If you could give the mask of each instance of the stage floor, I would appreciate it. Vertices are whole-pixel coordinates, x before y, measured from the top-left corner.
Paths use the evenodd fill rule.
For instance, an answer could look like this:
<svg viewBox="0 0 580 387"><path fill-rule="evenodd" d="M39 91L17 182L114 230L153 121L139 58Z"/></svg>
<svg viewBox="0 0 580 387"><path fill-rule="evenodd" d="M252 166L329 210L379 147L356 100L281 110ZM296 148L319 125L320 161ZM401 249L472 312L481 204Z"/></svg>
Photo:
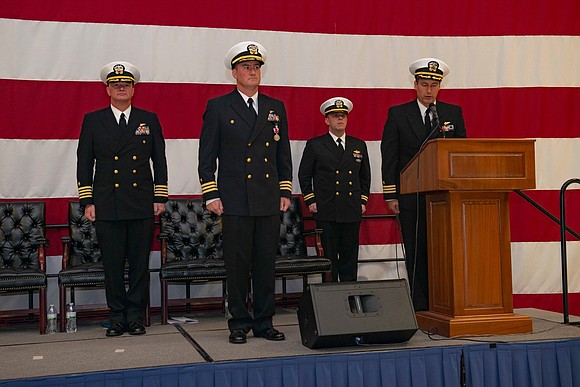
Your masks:
<svg viewBox="0 0 580 387"><path fill-rule="evenodd" d="M247 345L233 345L228 342L227 320L222 315L210 314L197 314L198 324L162 325L154 319L145 336L131 336L127 334L114 338L105 338L105 329L97 322L79 321L79 331L73 334L61 333L50 335L39 335L36 326L0 327L0 346L2 353L0 357L0 380L14 379L128 369L211 362L223 362L243 360L360 352L405 350L438 346L452 346L486 342L497 343L553 341L580 337L580 327L576 325L564 325L561 314L531 309L519 309L516 313L530 316L533 320L533 333L520 335L486 336L474 336L450 339L435 335L430 337L419 330L407 343L319 349L313 350L302 345L295 309L279 309L274 320L275 326L286 334L287 339L282 342L272 342L249 335ZM571 322L579 322L579 318L571 316Z"/></svg>

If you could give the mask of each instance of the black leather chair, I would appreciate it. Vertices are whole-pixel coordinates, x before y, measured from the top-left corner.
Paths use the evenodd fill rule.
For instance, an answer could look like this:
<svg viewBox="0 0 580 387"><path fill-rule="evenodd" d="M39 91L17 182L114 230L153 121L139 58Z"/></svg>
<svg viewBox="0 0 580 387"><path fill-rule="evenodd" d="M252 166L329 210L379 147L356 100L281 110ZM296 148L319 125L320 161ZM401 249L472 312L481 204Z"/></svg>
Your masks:
<svg viewBox="0 0 580 387"><path fill-rule="evenodd" d="M171 199L166 204L166 211L160 218L161 264L160 274L161 284L161 296L162 324L167 324L169 305L214 304L218 302L225 308L226 292L226 276L222 250L221 218L207 210L200 199ZM330 278L331 261L323 257L320 240L317 233L317 256L308 256L305 237L308 233L304 232L301 211L300 198L294 197L289 210L281 216L280 241L276 263L276 276L282 278L282 293L276 295L285 301L292 295L287 293L287 278L298 276L303 278L303 291L310 275L321 274L324 281ZM210 282L221 282L222 291L220 297L191 297L190 286L209 283ZM186 285L186 297L181 299L169 299L168 288L169 283ZM302 293L294 293L298 297Z"/></svg>
<svg viewBox="0 0 580 387"><path fill-rule="evenodd" d="M280 239L276 261L276 277L282 278L282 293L276 295L281 298L285 307L287 300L292 298L298 300L307 286L309 276L320 274L323 283L331 280L331 263L330 259L324 257L324 253L321 242L320 236L321 230L304 231L304 222L301 210L301 202L299 197L293 197L289 208L281 217ZM302 277L302 292L287 293L287 279L293 277ZM307 252L306 236L314 236L315 242L316 256L309 256Z"/></svg>
<svg viewBox="0 0 580 387"><path fill-rule="evenodd" d="M161 290L161 324L167 324L170 305L185 304L189 307L193 304L214 304L219 302L224 309L226 294L226 275L224 262L222 254L222 227L221 218L207 210L200 199L170 199L165 205L166 211L160 217L161 266L160 270ZM210 282L220 282L222 291L220 297L191 298L191 285L205 284ZM168 292L169 283L186 285L186 297L181 299L170 299Z"/></svg>
<svg viewBox="0 0 580 387"><path fill-rule="evenodd" d="M74 302L77 310L102 309L106 308L105 304L83 305L77 305L75 298L75 288L104 288L105 277L100 248L96 237L96 233L93 223L85 218L78 202L69 202L68 215L69 236L62 238L63 247L62 268L58 275L60 313L59 330L65 331L66 323L65 319L67 300L67 287L70 291L70 302ZM150 326L150 313L148 307L146 313L146 325ZM128 284L128 273L126 269L124 279Z"/></svg>
<svg viewBox="0 0 580 387"><path fill-rule="evenodd" d="M46 288L47 284L45 247L47 243L45 236L45 202L2 202L0 206L0 256L2 260L0 267L0 295L20 293L27 292L29 297L28 309L0 311L1 316L26 315L30 319L34 318L34 313L38 314L40 334L44 334L46 329ZM38 307L34 307L34 292L38 292Z"/></svg>

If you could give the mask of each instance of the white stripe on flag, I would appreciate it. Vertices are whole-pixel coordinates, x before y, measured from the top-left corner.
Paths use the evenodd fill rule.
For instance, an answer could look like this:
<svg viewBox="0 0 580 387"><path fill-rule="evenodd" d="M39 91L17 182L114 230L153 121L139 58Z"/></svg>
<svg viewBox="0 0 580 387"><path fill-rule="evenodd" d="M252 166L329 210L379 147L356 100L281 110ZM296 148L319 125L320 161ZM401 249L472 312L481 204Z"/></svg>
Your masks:
<svg viewBox="0 0 580 387"><path fill-rule="evenodd" d="M46 80L96 81L102 64L122 58L138 65L143 76L142 82L232 84L231 73L222 65L225 53L233 44L245 40L258 40L267 48L269 55L262 76L264 85L319 87L392 88L408 89L412 83L412 78L407 69L409 63L420 57L433 56L443 58L450 65L453 76L443 81L443 87L454 88L523 87L541 86L560 87L580 86L579 68L570 64L580 63L580 36L524 36L434 37L368 35L350 35L243 30L211 28L31 21L0 18L0 78L11 79ZM113 44L121 35L124 44Z"/></svg>

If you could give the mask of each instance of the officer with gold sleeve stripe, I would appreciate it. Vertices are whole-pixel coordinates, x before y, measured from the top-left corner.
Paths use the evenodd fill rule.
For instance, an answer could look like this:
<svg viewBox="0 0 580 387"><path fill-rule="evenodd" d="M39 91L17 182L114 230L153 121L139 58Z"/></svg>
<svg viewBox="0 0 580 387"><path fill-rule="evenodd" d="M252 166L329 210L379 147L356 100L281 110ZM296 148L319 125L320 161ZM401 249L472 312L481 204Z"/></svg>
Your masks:
<svg viewBox="0 0 580 387"><path fill-rule="evenodd" d="M101 71L101 78L110 97L110 106L85 115L78 144L77 155L77 174L79 199L86 218L95 222L96 233L102 253L102 259L105 272L105 286L107 302L110 312L111 327L107 331L106 336L118 336L126 332L132 335L145 334L144 320L146 307L149 300L149 257L154 228L154 217L164 211L164 204L168 199L168 178L164 139L159 121L155 114L132 106L131 102L140 74L137 68L129 62L116 61L105 65ZM124 273L126 260L129 264L129 289L125 290Z"/></svg>
<svg viewBox="0 0 580 387"><path fill-rule="evenodd" d="M248 41L234 45L226 54L225 64L236 81L236 88L230 93L209 101L203 117L203 125L200 138L198 171L204 200L209 210L223 217L223 249L227 278L228 306L232 317L228 322L230 331L229 342L236 344L245 344L247 333L252 329L254 336L276 341L285 339L284 334L273 327L272 320L274 313L275 260L280 232L280 211L288 210L292 189L292 164L285 106L282 102L258 92L261 76L261 68L266 60L266 50L259 43ZM247 309L248 277L251 273L253 297L253 314ZM218 177L216 182L217 159L219 163Z"/></svg>

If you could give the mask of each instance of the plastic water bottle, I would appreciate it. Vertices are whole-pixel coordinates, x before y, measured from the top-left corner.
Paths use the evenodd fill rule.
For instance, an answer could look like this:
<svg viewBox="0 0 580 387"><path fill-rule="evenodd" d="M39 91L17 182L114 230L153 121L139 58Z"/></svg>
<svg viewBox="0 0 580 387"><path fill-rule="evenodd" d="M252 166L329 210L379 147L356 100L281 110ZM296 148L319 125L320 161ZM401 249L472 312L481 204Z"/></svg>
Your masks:
<svg viewBox="0 0 580 387"><path fill-rule="evenodd" d="M66 316L66 329L67 333L73 333L77 332L77 325L76 312L74 307L74 303L71 303L67 305Z"/></svg>
<svg viewBox="0 0 580 387"><path fill-rule="evenodd" d="M57 331L57 312L55 306L51 303L50 305L47 312L47 322L46 333L49 334L55 334Z"/></svg>

